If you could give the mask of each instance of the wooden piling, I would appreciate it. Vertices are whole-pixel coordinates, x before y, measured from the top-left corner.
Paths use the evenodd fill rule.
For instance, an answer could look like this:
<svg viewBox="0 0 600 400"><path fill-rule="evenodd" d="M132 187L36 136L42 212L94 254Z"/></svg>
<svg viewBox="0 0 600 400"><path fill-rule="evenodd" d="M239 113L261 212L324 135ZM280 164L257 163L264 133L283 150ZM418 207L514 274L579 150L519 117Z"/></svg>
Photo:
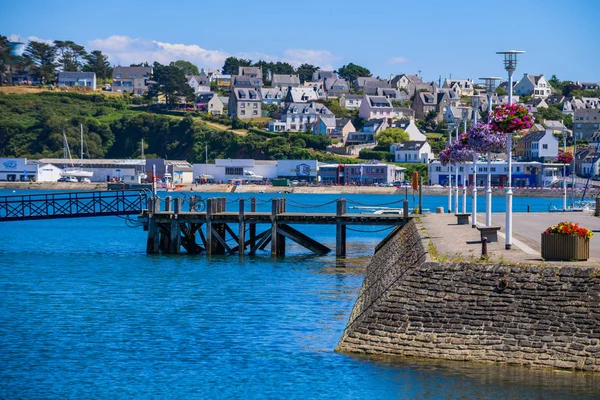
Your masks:
<svg viewBox="0 0 600 400"><path fill-rule="evenodd" d="M273 257L277 256L278 248L278 244L277 221L277 216L279 209L279 205L280 199L274 198L272 199L271 222L271 256Z"/></svg>
<svg viewBox="0 0 600 400"><path fill-rule="evenodd" d="M238 254L242 257L244 256L245 248L245 223L244 219L245 215L245 211L244 207L245 205L244 200L242 197L239 201L239 216L238 239Z"/></svg>
<svg viewBox="0 0 600 400"><path fill-rule="evenodd" d="M212 223L213 207L213 203L214 199L209 197L206 201L206 249L207 255L212 255L213 245Z"/></svg>
<svg viewBox="0 0 600 400"><path fill-rule="evenodd" d="M286 236L282 235L277 229L277 256L285 256ZM279 211L278 215L280 214L284 214L286 211L286 200L285 198L281 198L280 200L279 198Z"/></svg>
<svg viewBox="0 0 600 400"><path fill-rule="evenodd" d="M341 198L337 200L336 207L336 257L346 257L346 226L342 217L346 212L346 198Z"/></svg>
<svg viewBox="0 0 600 400"><path fill-rule="evenodd" d="M250 223L249 226L250 244L250 248L254 247L256 243L256 223ZM252 213L256 212L256 198L254 195L250 200L251 205L250 210Z"/></svg>
<svg viewBox="0 0 600 400"><path fill-rule="evenodd" d="M165 199L165 211L167 212L171 212L172 210L172 196L166 196Z"/></svg>

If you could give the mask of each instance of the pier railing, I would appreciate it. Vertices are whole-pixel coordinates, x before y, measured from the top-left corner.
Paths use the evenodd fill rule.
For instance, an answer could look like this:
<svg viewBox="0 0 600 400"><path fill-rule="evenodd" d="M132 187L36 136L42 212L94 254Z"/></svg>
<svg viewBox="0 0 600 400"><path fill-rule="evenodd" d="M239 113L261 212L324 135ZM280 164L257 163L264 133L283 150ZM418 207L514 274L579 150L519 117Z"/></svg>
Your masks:
<svg viewBox="0 0 600 400"><path fill-rule="evenodd" d="M37 194L4 196L0 196L0 222L6 221L33 220L63 218L133 215L140 214L147 204L148 191L132 190L125 190L113 192L72 192Z"/></svg>

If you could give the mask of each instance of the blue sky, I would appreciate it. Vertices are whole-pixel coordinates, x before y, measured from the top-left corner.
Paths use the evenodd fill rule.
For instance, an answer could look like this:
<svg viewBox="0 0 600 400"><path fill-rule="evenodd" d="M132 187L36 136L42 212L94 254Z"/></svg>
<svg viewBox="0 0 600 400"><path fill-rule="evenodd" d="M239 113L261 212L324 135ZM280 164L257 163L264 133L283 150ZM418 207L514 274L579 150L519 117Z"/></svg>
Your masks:
<svg viewBox="0 0 600 400"><path fill-rule="evenodd" d="M523 73L555 75L562 79L600 82L600 0L447 1L435 0L410 1L392 0L353 1L349 0L305 0L300 2L263 0L253 2L233 0L222 1L90 0L29 0L26 7L16 1L4 2L0 16L0 34L47 40L73 40L90 50L99 49L108 54L112 63L125 65L146 60L164 62L180 59L192 61L200 67L220 67L227 56L286 61L296 64L306 62L328 68L335 68L350 62L366 66L375 76L386 77L391 74L420 72L425 80L436 80L440 77L475 78L486 76L505 76L500 56L494 52L509 49L525 50L515 74L518 79Z"/></svg>

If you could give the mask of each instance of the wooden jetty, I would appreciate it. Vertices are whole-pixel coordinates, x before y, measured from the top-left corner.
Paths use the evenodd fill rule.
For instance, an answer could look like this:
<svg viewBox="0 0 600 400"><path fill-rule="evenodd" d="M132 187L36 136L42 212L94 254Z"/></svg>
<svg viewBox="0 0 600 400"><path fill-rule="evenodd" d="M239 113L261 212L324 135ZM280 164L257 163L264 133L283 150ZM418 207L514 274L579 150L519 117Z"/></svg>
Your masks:
<svg viewBox="0 0 600 400"><path fill-rule="evenodd" d="M224 254L254 255L258 249L263 250L270 242L271 256L284 256L286 239L291 240L319 255L324 255L330 252L329 248L292 227L291 225L308 224L336 225L336 256L341 257L346 256L346 227L350 225L387 226L397 226L405 224L409 219L407 202L404 206L404 215L374 214L358 214L346 212L346 199L341 198L336 200L336 213L321 213L287 212L285 198L271 198L271 212L256 212L256 198L250 198L250 211L246 210L247 200L238 199L238 209L234 211L226 211L227 200L223 197L205 199L205 211L197 211L194 199L189 201L189 211L182 211L184 199L165 197L165 209L161 210L161 199L157 197L148 198L148 210L143 210L140 219L148 233L146 250L148 254L180 254L182 246L189 255L204 252L208 255ZM270 225L265 231L257 234L257 225Z"/></svg>

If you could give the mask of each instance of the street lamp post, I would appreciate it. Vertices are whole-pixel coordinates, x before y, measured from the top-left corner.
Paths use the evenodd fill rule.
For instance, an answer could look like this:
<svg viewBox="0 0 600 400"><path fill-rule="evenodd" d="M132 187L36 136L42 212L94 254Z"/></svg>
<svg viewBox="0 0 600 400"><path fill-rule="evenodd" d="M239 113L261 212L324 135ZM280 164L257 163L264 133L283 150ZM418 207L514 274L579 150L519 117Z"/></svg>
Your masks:
<svg viewBox="0 0 600 400"><path fill-rule="evenodd" d="M512 199L513 195L512 186L512 133L508 133L507 157L508 171L508 175L506 193L505 234L506 238L505 243L505 248L509 251L512 247ZM513 50L498 52L496 53L504 55L504 65L505 69L508 73L508 101L509 105L512 105L513 80L513 74L517 65L517 54L524 54L524 51Z"/></svg>
<svg viewBox="0 0 600 400"><path fill-rule="evenodd" d="M477 160L478 156L475 151L473 154L472 173L473 179L472 186L473 184L472 195L472 228L475 228L477 225L477 196L478 192L477 187ZM477 124L479 105L479 97L476 97L474 103L473 122L473 126L476 126Z"/></svg>
<svg viewBox="0 0 600 400"><path fill-rule="evenodd" d="M454 164L455 174L455 213L459 214L459 185L458 164ZM460 122L458 122L456 128L455 140L458 141L459 139L459 132Z"/></svg>
<svg viewBox="0 0 600 400"><path fill-rule="evenodd" d="M452 209L452 178L451 163L449 163L448 166L448 213L451 213ZM452 131L450 128L448 131L448 144L450 145L452 142Z"/></svg>
<svg viewBox="0 0 600 400"><path fill-rule="evenodd" d="M566 165L563 161L563 212L566 212L567 208L567 188ZM563 133L563 151L566 155L566 138L567 134L566 129Z"/></svg>
<svg viewBox="0 0 600 400"><path fill-rule="evenodd" d="M492 200L491 173L491 152L488 151L487 156L487 176L486 199L486 226L491 226ZM484 80L488 101L488 124L490 121L490 117L492 110L492 98L494 91L496 87L496 81L501 80L501 78L497 77L488 77L479 79Z"/></svg>

